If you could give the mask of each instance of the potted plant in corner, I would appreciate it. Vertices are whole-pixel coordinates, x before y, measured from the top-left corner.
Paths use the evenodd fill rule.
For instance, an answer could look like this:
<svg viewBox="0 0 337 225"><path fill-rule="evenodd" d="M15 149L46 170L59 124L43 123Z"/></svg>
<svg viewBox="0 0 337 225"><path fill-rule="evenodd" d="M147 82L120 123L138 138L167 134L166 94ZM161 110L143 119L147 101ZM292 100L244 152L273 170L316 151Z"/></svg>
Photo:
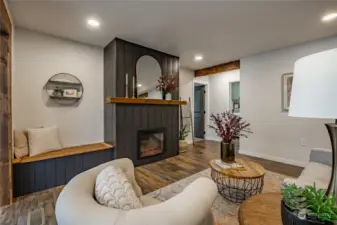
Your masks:
<svg viewBox="0 0 337 225"><path fill-rule="evenodd" d="M172 94L173 91L177 89L176 76L172 75L168 76L162 76L158 79L158 83L156 87L157 90L162 92L162 99L165 100L166 100L167 94L170 93Z"/></svg>
<svg viewBox="0 0 337 225"><path fill-rule="evenodd" d="M285 185L281 190L282 195L281 208L281 213L283 225L331 225L337 222L337 209L336 200L333 195L325 196L325 190L316 188L315 185L311 186L301 187L297 187L294 183L289 185Z"/></svg>
<svg viewBox="0 0 337 225"><path fill-rule="evenodd" d="M186 152L188 148L188 144L186 140L187 137L189 132L188 133L187 126L186 124L182 126L179 132L179 152L181 153Z"/></svg>
<svg viewBox="0 0 337 225"><path fill-rule="evenodd" d="M226 112L216 114L212 113L210 120L215 124L208 127L214 129L216 133L221 139L221 160L225 162L230 163L235 161L235 145L233 142L234 139L238 139L240 137L245 137L247 138L249 134L253 134L250 128L250 123L245 121L239 116L234 114L229 111L224 111Z"/></svg>

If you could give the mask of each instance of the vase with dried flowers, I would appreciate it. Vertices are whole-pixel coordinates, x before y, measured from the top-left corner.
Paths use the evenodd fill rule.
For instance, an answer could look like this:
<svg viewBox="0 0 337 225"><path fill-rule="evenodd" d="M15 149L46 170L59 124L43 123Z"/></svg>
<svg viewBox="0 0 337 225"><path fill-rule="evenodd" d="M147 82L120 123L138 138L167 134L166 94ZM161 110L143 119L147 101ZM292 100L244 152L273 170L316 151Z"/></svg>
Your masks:
<svg viewBox="0 0 337 225"><path fill-rule="evenodd" d="M156 89L162 92L162 99L165 100L168 93L172 93L173 91L177 89L177 87L176 76L172 75L168 76L162 76L158 79L158 83L156 87Z"/></svg>
<svg viewBox="0 0 337 225"><path fill-rule="evenodd" d="M235 146L233 140L243 137L247 138L249 134L253 133L250 128L250 124L241 117L229 111L224 112L215 114L213 112L211 115L211 120L214 125L208 126L215 131L218 136L222 139L221 146L221 159L225 162L230 163L235 161Z"/></svg>

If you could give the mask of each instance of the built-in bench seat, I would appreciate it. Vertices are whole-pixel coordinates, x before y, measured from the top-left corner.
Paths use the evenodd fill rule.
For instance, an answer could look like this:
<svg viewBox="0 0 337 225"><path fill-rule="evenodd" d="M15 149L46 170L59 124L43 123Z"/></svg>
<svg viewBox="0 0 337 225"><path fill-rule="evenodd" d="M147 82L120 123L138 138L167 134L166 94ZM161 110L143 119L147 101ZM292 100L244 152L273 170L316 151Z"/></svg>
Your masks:
<svg viewBox="0 0 337 225"><path fill-rule="evenodd" d="M95 144L90 144L78 146L69 147L65 148L59 150L41 154L40 155L23 157L24 158L18 158L13 160L13 164L22 163L34 162L43 160L56 158L75 155L80 154L97 151L108 150L113 148L113 146L106 143L93 143Z"/></svg>
<svg viewBox="0 0 337 225"><path fill-rule="evenodd" d="M14 198L35 192L59 186L64 185L73 178L73 177L82 172L98 165L115 159L114 146L104 143L95 143L86 145L64 148L59 150L30 157L25 157L17 159L13 159L13 191Z"/></svg>

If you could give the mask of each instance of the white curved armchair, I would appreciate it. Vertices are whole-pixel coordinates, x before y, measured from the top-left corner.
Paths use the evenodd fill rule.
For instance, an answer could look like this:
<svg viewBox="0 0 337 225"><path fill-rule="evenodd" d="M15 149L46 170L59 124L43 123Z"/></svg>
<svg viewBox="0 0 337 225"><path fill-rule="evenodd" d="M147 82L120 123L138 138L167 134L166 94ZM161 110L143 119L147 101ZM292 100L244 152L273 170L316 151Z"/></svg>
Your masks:
<svg viewBox="0 0 337 225"><path fill-rule="evenodd" d="M164 202L146 196L142 196L142 192L135 179L134 172L134 167L132 161L128 159L119 159L104 164L84 172L73 178L65 187L62 191L56 203L56 218L59 225L160 225L209 225L214 224L210 210L217 194L217 188L214 182L207 178L199 178L191 184L181 193ZM110 208L98 204L94 198L94 189L96 178L100 171L110 165L115 165L121 168L131 182L137 195L143 203L144 208L126 211Z"/></svg>

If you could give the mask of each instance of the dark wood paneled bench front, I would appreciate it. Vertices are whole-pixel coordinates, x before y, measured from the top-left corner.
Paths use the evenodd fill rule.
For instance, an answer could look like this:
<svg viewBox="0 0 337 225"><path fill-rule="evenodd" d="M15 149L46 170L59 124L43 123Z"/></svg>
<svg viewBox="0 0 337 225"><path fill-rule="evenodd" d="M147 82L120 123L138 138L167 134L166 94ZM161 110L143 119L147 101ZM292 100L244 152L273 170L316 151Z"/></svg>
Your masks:
<svg viewBox="0 0 337 225"><path fill-rule="evenodd" d="M82 172L105 162L111 161L115 158L114 147L111 145L104 143L97 143L86 145L66 148L56 151L35 156L22 158L13 160L13 181L14 197L18 197L39 191L63 185L70 181L73 177Z"/></svg>

